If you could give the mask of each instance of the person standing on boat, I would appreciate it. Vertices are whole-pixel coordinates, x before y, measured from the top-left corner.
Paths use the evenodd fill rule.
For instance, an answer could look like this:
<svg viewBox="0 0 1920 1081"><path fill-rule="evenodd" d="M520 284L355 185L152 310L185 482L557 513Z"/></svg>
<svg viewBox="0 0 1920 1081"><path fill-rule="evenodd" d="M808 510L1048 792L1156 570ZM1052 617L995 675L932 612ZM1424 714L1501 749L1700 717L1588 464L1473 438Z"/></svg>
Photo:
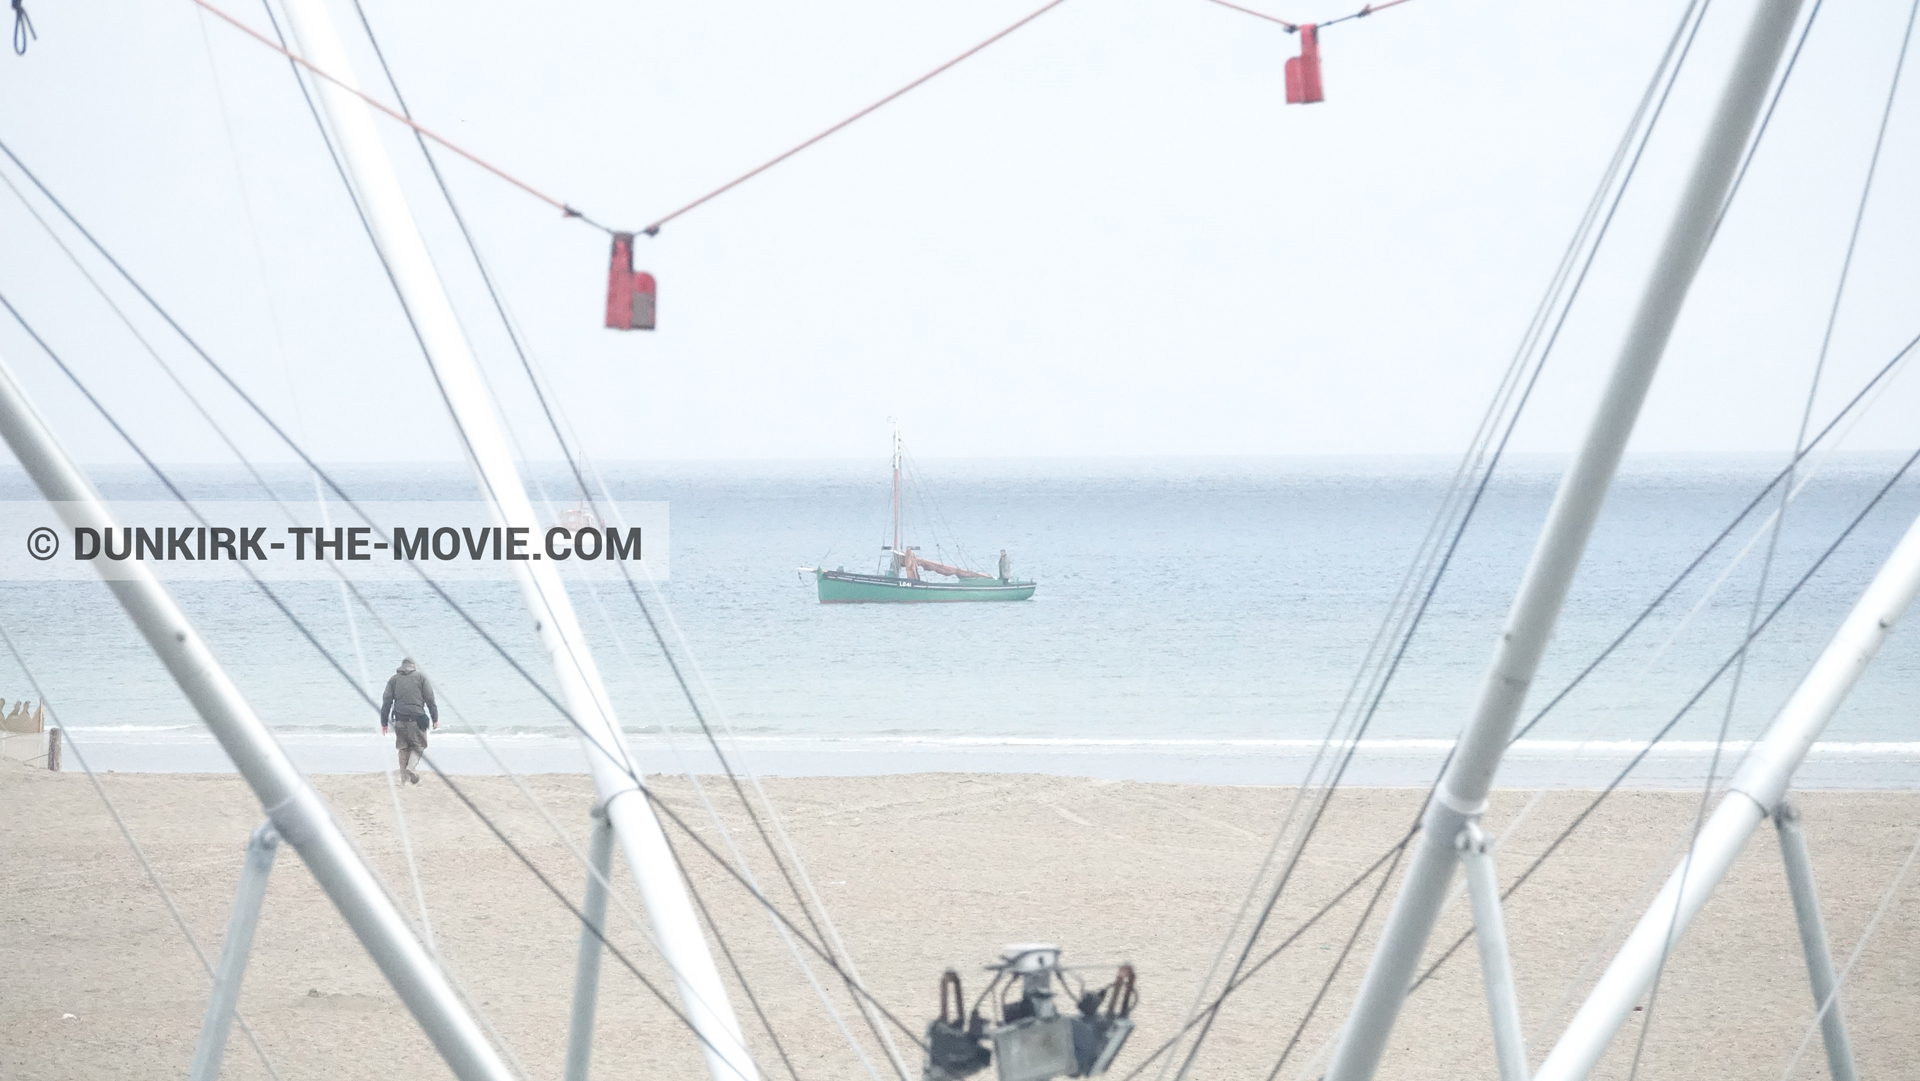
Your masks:
<svg viewBox="0 0 1920 1081"><path fill-rule="evenodd" d="M406 782L418 784L421 778L412 768L414 761L424 756L429 727L438 729L438 709L431 681L417 668L413 659L405 658L386 685L380 712L382 733L394 730L400 770Z"/></svg>
<svg viewBox="0 0 1920 1081"><path fill-rule="evenodd" d="M998 576L1000 580L1005 581L1010 580L1010 560L1006 551L1004 549L1000 551L998 569Z"/></svg>

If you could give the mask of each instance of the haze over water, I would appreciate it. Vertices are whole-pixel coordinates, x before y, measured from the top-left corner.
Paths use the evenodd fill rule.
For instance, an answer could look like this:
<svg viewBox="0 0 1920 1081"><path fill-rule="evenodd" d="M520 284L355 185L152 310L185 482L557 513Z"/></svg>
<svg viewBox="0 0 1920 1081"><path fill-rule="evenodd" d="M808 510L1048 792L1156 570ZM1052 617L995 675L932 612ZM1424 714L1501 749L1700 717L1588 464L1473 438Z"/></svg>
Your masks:
<svg viewBox="0 0 1920 1081"><path fill-rule="evenodd" d="M1332 720L1452 476L1446 459L931 460L908 498L907 540L935 558L990 570L1004 546L1017 573L1041 584L1031 603L819 606L802 565L872 570L887 537L888 476L883 462L621 464L605 471L615 498L671 502L672 579L660 587L690 647L676 652L711 719L726 719L755 767L771 772L865 772L909 768L1034 768L1188 779L1289 780L1260 762L1309 754ZM0 584L0 611L66 723L113 769L217 768L223 763L175 688L99 583ZM1559 477L1557 463L1523 459L1496 477L1368 733L1370 755L1433 760L1463 720ZM1780 467L1770 458L1631 459L1609 502L1530 703L1536 709L1613 638ZM1732 652L1746 625L1767 540L1681 625L1764 519L1755 514L1614 658L1531 733L1546 761L1570 757L1568 741L1648 739ZM370 707L281 614L246 582L176 583L176 593L252 702L307 768L378 768L386 759ZM523 768L578 769L580 758L560 713L422 585L365 587L403 647L356 610L368 694L374 697L404 651L417 658L458 716L438 737L449 756L464 747L454 729L469 723L515 749ZM1920 486L1900 483L1763 635L1749 657L1728 736L1746 740L1764 727L1920 506ZM679 768L663 740L697 726L631 594L603 583L574 597L620 714L648 771ZM1768 605L1792 585L1898 466L1890 457L1836 458L1790 507L1770 576ZM1832 744L1903 743L1916 739L1910 691L1920 670L1920 638L1897 631L1824 738ZM551 679L512 583L464 582L448 587L486 631L543 686ZM346 469L340 479L362 499L474 498L464 467ZM273 587L357 681L361 670L336 584L282 581ZM1823 766L1819 784L1903 784L1919 775L1913 752L1883 749ZM1671 733L1682 744L1716 739L1727 700L1723 681ZM235 472L182 470L196 499L255 497ZM108 498L164 498L164 491L130 471L100 473ZM23 673L0 662L0 695L32 697ZM283 472L284 495L311 500L309 480ZM0 481L6 499L33 497L17 472ZM1423 767L1366 775L1410 784Z"/></svg>

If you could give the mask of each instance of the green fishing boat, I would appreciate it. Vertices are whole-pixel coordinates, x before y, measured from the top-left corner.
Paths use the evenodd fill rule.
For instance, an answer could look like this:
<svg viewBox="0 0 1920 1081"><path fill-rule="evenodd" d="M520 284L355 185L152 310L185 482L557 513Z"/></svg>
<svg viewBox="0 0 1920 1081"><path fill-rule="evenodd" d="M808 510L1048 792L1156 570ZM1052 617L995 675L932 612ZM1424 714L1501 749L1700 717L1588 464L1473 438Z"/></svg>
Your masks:
<svg viewBox="0 0 1920 1081"><path fill-rule="evenodd" d="M1036 583L1031 581L1005 581L990 577L949 583L815 568L820 603L1014 601L1028 599L1035 593Z"/></svg>
<svg viewBox="0 0 1920 1081"><path fill-rule="evenodd" d="M902 484L902 448L898 429L894 431L892 505L892 544L886 550L889 563L883 573L869 574L850 572L843 568L799 568L815 576L820 603L897 603L1019 601L1033 597L1037 582L1013 579L1008 554L1001 550L997 576L922 558L917 546L903 545L901 531ZM922 573L936 574L952 581L927 580Z"/></svg>

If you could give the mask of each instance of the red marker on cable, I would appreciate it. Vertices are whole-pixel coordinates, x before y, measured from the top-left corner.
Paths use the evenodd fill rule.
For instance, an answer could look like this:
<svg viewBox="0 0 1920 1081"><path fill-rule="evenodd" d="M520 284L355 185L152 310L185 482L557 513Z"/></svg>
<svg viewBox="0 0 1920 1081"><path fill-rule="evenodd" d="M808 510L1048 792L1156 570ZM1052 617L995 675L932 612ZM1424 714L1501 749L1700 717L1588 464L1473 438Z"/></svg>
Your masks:
<svg viewBox="0 0 1920 1081"><path fill-rule="evenodd" d="M1317 25L1304 23L1297 29L1301 39L1301 55L1287 59L1285 66L1285 78L1288 103L1292 105L1323 102L1320 61L1317 40Z"/></svg>
<svg viewBox="0 0 1920 1081"><path fill-rule="evenodd" d="M655 326L656 282L650 273L634 271L632 253L634 233L615 232L613 236L607 295L606 322L608 328L624 330L653 330Z"/></svg>

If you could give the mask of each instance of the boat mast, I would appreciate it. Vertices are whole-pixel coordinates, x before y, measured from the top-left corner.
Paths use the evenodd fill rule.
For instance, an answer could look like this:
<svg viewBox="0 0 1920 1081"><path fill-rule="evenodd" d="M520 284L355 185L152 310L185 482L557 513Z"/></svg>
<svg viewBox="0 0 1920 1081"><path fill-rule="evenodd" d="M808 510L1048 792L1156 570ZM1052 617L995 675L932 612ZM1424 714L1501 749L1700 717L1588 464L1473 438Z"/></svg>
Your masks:
<svg viewBox="0 0 1920 1081"><path fill-rule="evenodd" d="M653 925L657 946L673 973L685 1017L697 1036L714 1081L760 1081L662 827L638 782L636 766L563 583L552 561L523 560L508 562L535 620L536 632L553 665L561 699L581 738L598 796L624 852ZM373 240L388 268L448 406L460 430L480 487L499 526L538 532L538 523L491 395L416 224L369 110L356 93L330 80L312 80ZM286 0L285 9L301 53L317 67L350 84L353 67L323 0Z"/></svg>
<svg viewBox="0 0 1920 1081"><path fill-rule="evenodd" d="M901 521L902 491L902 451L899 427L896 422L893 431L892 475L892 550L896 553L902 552Z"/></svg>
<svg viewBox="0 0 1920 1081"><path fill-rule="evenodd" d="M1801 0L1761 0L1754 14L1633 319L1597 411L1576 458L1562 482L1485 677L1473 713L1430 800L1408 869L1326 1074L1327 1081L1367 1081L1374 1075L1460 859L1454 842L1483 815L1494 776L1693 278L1706 254L1738 164L1800 8Z"/></svg>
<svg viewBox="0 0 1920 1081"><path fill-rule="evenodd" d="M114 563L111 577L104 562L94 563L108 587L261 802L273 827L297 852L456 1077L466 1081L513 1081L514 1077L438 964L394 905L308 781L293 764L216 659L203 638L145 562ZM91 483L47 427L7 368L0 360L0 435L68 528L93 528L109 536L117 524Z"/></svg>

